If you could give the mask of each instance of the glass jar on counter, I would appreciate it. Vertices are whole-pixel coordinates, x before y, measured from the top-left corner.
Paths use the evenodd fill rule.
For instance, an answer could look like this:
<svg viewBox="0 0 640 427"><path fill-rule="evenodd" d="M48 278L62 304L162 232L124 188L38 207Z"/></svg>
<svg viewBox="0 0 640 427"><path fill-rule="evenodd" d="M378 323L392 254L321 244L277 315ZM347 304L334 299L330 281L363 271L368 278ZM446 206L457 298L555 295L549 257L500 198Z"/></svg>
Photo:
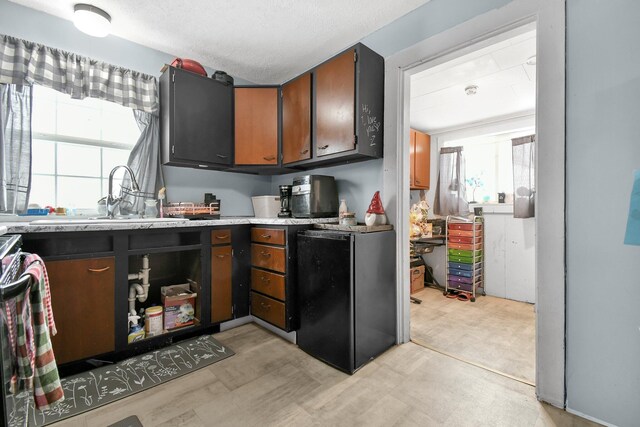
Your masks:
<svg viewBox="0 0 640 427"><path fill-rule="evenodd" d="M353 226L357 225L357 222L355 216L355 212L343 212L342 215L339 220L340 225L349 226Z"/></svg>
<svg viewBox="0 0 640 427"><path fill-rule="evenodd" d="M143 202L145 203L144 213L144 217L147 218L156 218L158 214L158 210L156 204L156 200L154 199L147 199Z"/></svg>

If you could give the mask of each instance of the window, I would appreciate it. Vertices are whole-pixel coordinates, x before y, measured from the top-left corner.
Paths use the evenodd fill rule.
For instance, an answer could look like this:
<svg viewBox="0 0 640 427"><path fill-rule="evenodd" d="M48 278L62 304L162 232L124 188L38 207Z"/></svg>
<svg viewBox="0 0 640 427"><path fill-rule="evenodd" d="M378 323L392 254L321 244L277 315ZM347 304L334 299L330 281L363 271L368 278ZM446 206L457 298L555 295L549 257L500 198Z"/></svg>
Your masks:
<svg viewBox="0 0 640 427"><path fill-rule="evenodd" d="M520 131L487 136L448 141L444 143L444 147L462 146L466 165L465 169L467 197L468 201L474 201L480 203L498 203L498 192L513 194L512 144L510 139L535 133L532 128Z"/></svg>
<svg viewBox="0 0 640 427"><path fill-rule="evenodd" d="M35 84L33 95L33 114L32 187L29 203L43 206L63 207L80 210L95 210L97 201L107 195L108 177L112 167L126 163L132 148L139 138L140 132L131 109L111 102L89 98L82 100L72 99L67 95ZM114 182L114 192L118 193L123 171Z"/></svg>

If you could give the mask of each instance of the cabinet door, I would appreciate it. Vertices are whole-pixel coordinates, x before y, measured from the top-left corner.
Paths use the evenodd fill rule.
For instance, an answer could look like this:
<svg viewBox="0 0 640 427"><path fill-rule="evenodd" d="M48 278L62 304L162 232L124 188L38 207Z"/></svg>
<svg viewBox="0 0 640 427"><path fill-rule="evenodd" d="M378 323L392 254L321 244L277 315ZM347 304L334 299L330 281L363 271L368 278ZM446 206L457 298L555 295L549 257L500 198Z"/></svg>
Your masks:
<svg viewBox="0 0 640 427"><path fill-rule="evenodd" d="M355 70L354 51L350 50L335 58L319 66L315 71L316 93L316 156L323 156L355 149Z"/></svg>
<svg viewBox="0 0 640 427"><path fill-rule="evenodd" d="M235 88L235 163L239 165L278 165L278 88Z"/></svg>
<svg viewBox="0 0 640 427"><path fill-rule="evenodd" d="M430 183L430 135L420 132L416 132L415 151L415 165L414 178L415 188L422 189L429 189Z"/></svg>
<svg viewBox="0 0 640 427"><path fill-rule="evenodd" d="M115 339L114 334L114 312L115 262L113 257L75 260L53 261L46 262L50 285L53 311L58 334L51 339L57 363L65 363L113 351Z"/></svg>
<svg viewBox="0 0 640 427"><path fill-rule="evenodd" d="M232 319L232 250L231 246L220 246L211 248L211 319L212 323L216 323L227 320Z"/></svg>
<svg viewBox="0 0 640 427"><path fill-rule="evenodd" d="M171 127L174 134L172 150L174 157L194 163L230 165L232 160L233 128L233 88L208 78L186 71L178 69L172 69L174 80L171 86L174 96L174 112L171 122Z"/></svg>
<svg viewBox="0 0 640 427"><path fill-rule="evenodd" d="M310 73L305 73L297 79L282 86L282 112L283 116L282 137L282 143L283 163L286 164L311 158L311 77Z"/></svg>
<svg viewBox="0 0 640 427"><path fill-rule="evenodd" d="M415 185L415 157L416 131L410 128L410 139L409 143L410 149L410 188L413 189Z"/></svg>

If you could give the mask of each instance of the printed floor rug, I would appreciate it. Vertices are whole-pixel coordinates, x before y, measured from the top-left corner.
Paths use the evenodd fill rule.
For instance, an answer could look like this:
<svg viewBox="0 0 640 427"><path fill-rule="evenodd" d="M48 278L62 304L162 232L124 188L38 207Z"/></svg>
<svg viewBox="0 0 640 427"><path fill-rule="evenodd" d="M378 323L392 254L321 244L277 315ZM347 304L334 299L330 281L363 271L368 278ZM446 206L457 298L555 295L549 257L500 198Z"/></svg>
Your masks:
<svg viewBox="0 0 640 427"><path fill-rule="evenodd" d="M177 343L170 346L76 375L67 377L61 380L65 395L65 399L45 410L36 410L29 392L23 392L7 398L8 426L25 426L25 417L28 417L28 426L44 426L65 419L119 400L227 358L236 354L209 335L205 335Z"/></svg>

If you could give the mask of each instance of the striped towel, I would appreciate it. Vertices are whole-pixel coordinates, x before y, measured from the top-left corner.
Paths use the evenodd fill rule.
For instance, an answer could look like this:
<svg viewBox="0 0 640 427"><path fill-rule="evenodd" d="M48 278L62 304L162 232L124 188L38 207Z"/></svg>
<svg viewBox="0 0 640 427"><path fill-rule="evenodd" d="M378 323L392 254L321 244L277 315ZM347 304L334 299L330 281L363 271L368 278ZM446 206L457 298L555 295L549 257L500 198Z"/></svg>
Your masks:
<svg viewBox="0 0 640 427"><path fill-rule="evenodd" d="M50 337L57 333L53 316L48 277L44 263L38 255L28 254L23 262L24 274L32 276L32 285L29 298L25 298L26 294L21 295L16 298L16 343L17 369L12 378L11 385L12 392L17 393L21 379L25 389L29 390L33 389L35 405L37 409L45 409L55 402L63 400L64 396L52 347Z"/></svg>

